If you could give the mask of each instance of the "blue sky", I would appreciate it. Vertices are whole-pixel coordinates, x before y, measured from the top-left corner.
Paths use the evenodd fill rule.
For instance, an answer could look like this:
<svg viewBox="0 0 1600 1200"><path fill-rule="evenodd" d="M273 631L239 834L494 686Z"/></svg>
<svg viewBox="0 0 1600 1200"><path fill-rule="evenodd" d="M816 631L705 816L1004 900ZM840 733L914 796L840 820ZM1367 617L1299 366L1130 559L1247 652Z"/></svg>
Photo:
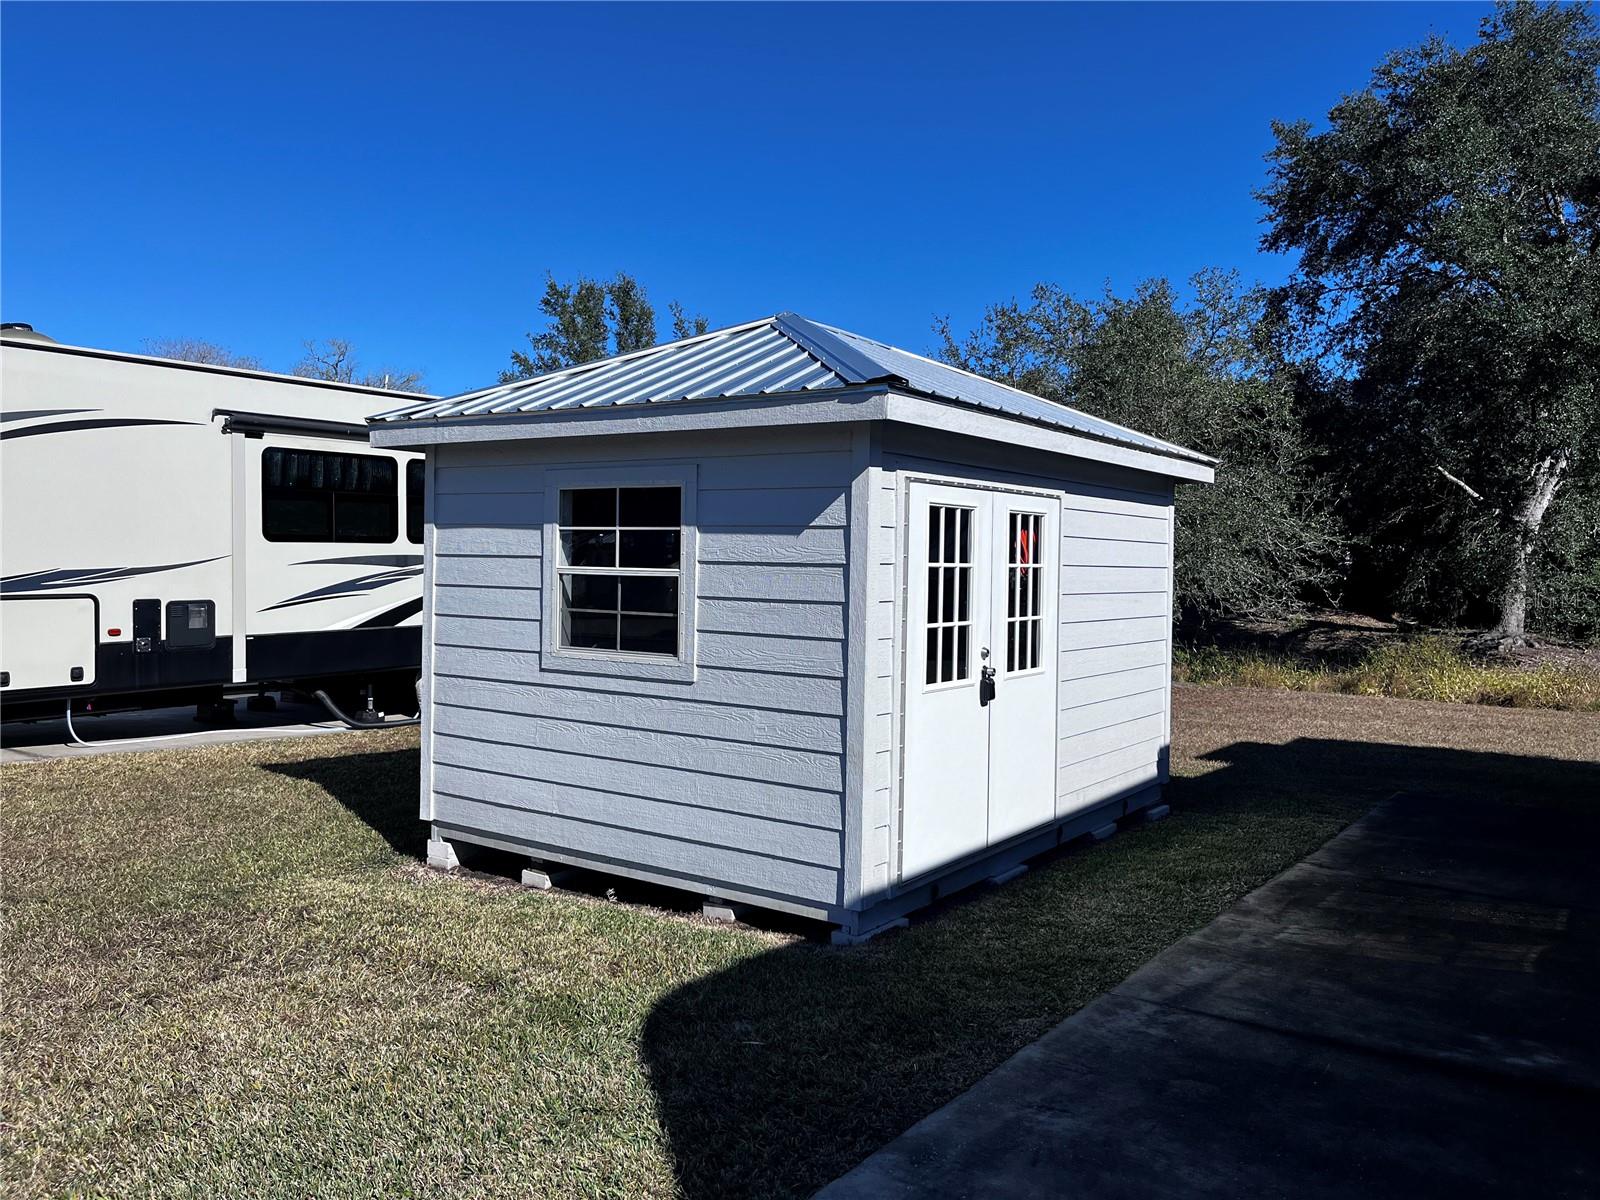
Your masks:
<svg viewBox="0 0 1600 1200"><path fill-rule="evenodd" d="M423 368L430 389L448 393L490 382L532 328L545 275L635 273L662 310L675 297L721 326L787 308L919 351L930 348L935 313L970 327L986 306L1048 278L1083 293L1219 264L1273 282L1289 264L1258 252L1260 185L1272 118L1319 120L1342 93L1361 87L1384 52L1434 33L1470 40L1486 5L492 5L49 5L8 3L0 11L0 313L69 342L140 351L146 338L203 337L286 369L307 337L347 336L366 365Z"/></svg>

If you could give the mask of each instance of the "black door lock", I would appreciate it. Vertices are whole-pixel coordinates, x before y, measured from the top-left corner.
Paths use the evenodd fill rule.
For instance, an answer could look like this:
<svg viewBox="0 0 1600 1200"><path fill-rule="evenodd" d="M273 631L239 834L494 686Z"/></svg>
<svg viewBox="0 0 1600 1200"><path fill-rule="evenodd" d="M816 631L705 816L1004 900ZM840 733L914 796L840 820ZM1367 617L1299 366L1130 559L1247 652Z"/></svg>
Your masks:
<svg viewBox="0 0 1600 1200"><path fill-rule="evenodd" d="M987 706L996 696L995 668L986 666L981 669L980 676L979 698L980 706Z"/></svg>

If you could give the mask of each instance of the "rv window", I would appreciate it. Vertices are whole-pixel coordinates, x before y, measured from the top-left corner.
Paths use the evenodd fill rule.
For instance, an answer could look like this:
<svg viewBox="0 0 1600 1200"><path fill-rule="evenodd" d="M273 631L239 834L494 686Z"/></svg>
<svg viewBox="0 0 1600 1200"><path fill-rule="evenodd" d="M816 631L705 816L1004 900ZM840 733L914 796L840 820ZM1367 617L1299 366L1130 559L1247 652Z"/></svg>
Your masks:
<svg viewBox="0 0 1600 1200"><path fill-rule="evenodd" d="M344 454L272 447L262 453L263 535L268 541L386 543L395 541L398 516L397 468L395 460L383 456Z"/></svg>
<svg viewBox="0 0 1600 1200"><path fill-rule="evenodd" d="M680 654L679 628L682 532L681 487L571 488L560 493L558 577L561 647L676 657Z"/></svg>
<svg viewBox="0 0 1600 1200"><path fill-rule="evenodd" d="M425 463L421 459L409 461L406 466L406 512L407 540L414 544L421 544L423 540L425 481Z"/></svg>

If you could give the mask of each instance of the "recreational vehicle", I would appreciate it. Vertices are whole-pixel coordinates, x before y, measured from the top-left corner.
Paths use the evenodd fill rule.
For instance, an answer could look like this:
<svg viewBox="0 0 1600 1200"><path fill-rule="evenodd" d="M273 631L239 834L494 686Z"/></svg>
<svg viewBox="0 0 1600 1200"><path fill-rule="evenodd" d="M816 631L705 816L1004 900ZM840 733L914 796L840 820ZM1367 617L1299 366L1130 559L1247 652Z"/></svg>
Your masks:
<svg viewBox="0 0 1600 1200"><path fill-rule="evenodd" d="M368 446L365 416L396 401L393 393L379 389L58 344L24 326L7 326L0 337L0 717L9 720L190 702L215 711L225 693L288 687L322 690L349 703L368 697L390 712L414 711L420 649L423 457Z"/></svg>

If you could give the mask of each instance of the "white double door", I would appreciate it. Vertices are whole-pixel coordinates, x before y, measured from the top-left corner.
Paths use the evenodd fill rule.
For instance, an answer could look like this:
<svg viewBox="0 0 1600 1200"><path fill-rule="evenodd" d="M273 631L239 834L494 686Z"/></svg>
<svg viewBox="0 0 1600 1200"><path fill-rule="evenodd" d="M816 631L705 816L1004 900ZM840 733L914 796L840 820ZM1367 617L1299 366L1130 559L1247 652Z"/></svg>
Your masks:
<svg viewBox="0 0 1600 1200"><path fill-rule="evenodd" d="M1037 494L913 481L909 486L906 683L900 878L908 880L1052 821L1055 807L1057 704L1057 616L1059 597L1059 499Z"/></svg>

